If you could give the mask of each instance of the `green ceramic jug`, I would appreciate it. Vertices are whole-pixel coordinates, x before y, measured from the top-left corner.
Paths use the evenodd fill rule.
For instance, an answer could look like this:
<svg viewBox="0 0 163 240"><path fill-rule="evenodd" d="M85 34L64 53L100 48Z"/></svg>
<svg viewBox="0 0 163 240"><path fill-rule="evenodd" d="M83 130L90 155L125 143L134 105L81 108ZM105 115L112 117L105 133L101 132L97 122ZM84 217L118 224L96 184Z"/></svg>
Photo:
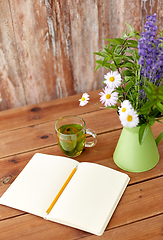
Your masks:
<svg viewBox="0 0 163 240"><path fill-rule="evenodd" d="M149 129L142 144L140 146L138 136L139 131L139 127L128 128L124 127L122 131L115 150L113 156L114 161L118 167L119 167L124 170L131 172L143 172L152 169L158 163L159 159L159 155L158 150L155 139L154 138L151 127L149 127Z"/></svg>

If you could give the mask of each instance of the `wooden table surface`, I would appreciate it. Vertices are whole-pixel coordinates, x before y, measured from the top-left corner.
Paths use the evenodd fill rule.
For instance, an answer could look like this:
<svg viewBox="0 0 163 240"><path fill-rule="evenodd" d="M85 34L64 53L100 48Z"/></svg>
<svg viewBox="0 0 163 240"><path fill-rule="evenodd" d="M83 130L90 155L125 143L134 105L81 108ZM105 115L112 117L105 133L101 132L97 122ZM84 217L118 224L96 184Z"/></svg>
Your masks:
<svg viewBox="0 0 163 240"><path fill-rule="evenodd" d="M84 161L97 163L124 172L115 165L112 156L122 128L118 117L115 110L99 109L95 104L89 104L84 107L78 107L80 95L75 95L67 98L59 99L43 103L0 112L0 197L18 175L33 155L37 152L55 155L63 155L57 143L54 129L54 125L57 119L66 115L78 115L86 121L87 127L96 131L98 141L95 147L91 148L86 148L83 153L76 159L81 162ZM163 141L161 141L158 147L160 156L160 160L157 166L151 170L143 173L128 173L131 179L128 186L115 211L103 235L100 237L69 227L46 220L36 216L0 205L0 240L16 239L43 240L55 239L56 240L72 240L76 239L93 240L99 239L122 240L139 240L152 239L150 240L163 239ZM155 138L162 131L163 125L157 123L152 127ZM98 91L90 93L92 103L98 102Z"/></svg>

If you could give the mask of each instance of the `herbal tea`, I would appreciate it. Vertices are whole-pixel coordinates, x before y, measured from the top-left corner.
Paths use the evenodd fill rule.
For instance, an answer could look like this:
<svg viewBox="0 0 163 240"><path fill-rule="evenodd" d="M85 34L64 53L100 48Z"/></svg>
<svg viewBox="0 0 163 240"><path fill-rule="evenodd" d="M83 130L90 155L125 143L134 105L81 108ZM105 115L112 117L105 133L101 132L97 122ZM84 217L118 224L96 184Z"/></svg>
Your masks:
<svg viewBox="0 0 163 240"><path fill-rule="evenodd" d="M83 150L85 143L86 135L85 131L81 125L79 124L66 124L68 125L64 125L58 128L58 131L59 133L57 133L58 140L60 147L65 154L66 155L71 157L75 157L79 155L80 155ZM62 134L59 134L60 132Z"/></svg>
<svg viewBox="0 0 163 240"><path fill-rule="evenodd" d="M87 129L85 121L81 118L77 116L73 115L68 115L70 116L66 116L59 118L55 124L55 129L58 140L58 143L60 147L64 154L70 157L76 157L80 155L85 147L94 147L97 141L97 136L95 132L91 128ZM92 136L94 140L87 142L86 140L86 135Z"/></svg>

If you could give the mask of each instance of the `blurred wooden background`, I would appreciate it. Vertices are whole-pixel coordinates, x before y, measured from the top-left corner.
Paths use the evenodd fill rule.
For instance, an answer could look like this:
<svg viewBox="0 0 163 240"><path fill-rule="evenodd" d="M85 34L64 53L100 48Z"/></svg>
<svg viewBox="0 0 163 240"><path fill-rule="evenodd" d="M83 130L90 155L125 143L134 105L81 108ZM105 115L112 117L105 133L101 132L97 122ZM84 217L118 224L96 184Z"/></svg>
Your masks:
<svg viewBox="0 0 163 240"><path fill-rule="evenodd" d="M163 0L66 0L0 0L0 99L0 110L8 109L50 100L101 88L101 83L103 79L104 69L100 69L94 72L96 56L92 52L101 51L105 43L104 38L120 37L126 29L125 21L137 30L142 30L148 14L157 13L157 26L162 29L161 23L163 19Z"/></svg>

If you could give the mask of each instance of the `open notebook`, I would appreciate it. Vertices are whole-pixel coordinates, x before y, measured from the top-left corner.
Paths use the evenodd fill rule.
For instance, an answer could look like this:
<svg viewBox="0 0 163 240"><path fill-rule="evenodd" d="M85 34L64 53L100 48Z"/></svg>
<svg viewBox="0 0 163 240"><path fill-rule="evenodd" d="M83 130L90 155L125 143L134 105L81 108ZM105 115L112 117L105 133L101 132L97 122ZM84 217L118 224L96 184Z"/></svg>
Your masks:
<svg viewBox="0 0 163 240"><path fill-rule="evenodd" d="M102 235L119 201L129 181L128 175L101 165L92 163L84 162L80 163L76 160L65 157L48 155L39 153L36 153L28 163L19 175L2 196L0 199L0 204L15 208L42 217L46 219L73 227L98 235ZM49 214L46 213L47 210L68 178L69 178L69 181L62 193L52 208ZM71 174L74 168L76 170L74 174ZM72 175L70 180L70 174Z"/></svg>

